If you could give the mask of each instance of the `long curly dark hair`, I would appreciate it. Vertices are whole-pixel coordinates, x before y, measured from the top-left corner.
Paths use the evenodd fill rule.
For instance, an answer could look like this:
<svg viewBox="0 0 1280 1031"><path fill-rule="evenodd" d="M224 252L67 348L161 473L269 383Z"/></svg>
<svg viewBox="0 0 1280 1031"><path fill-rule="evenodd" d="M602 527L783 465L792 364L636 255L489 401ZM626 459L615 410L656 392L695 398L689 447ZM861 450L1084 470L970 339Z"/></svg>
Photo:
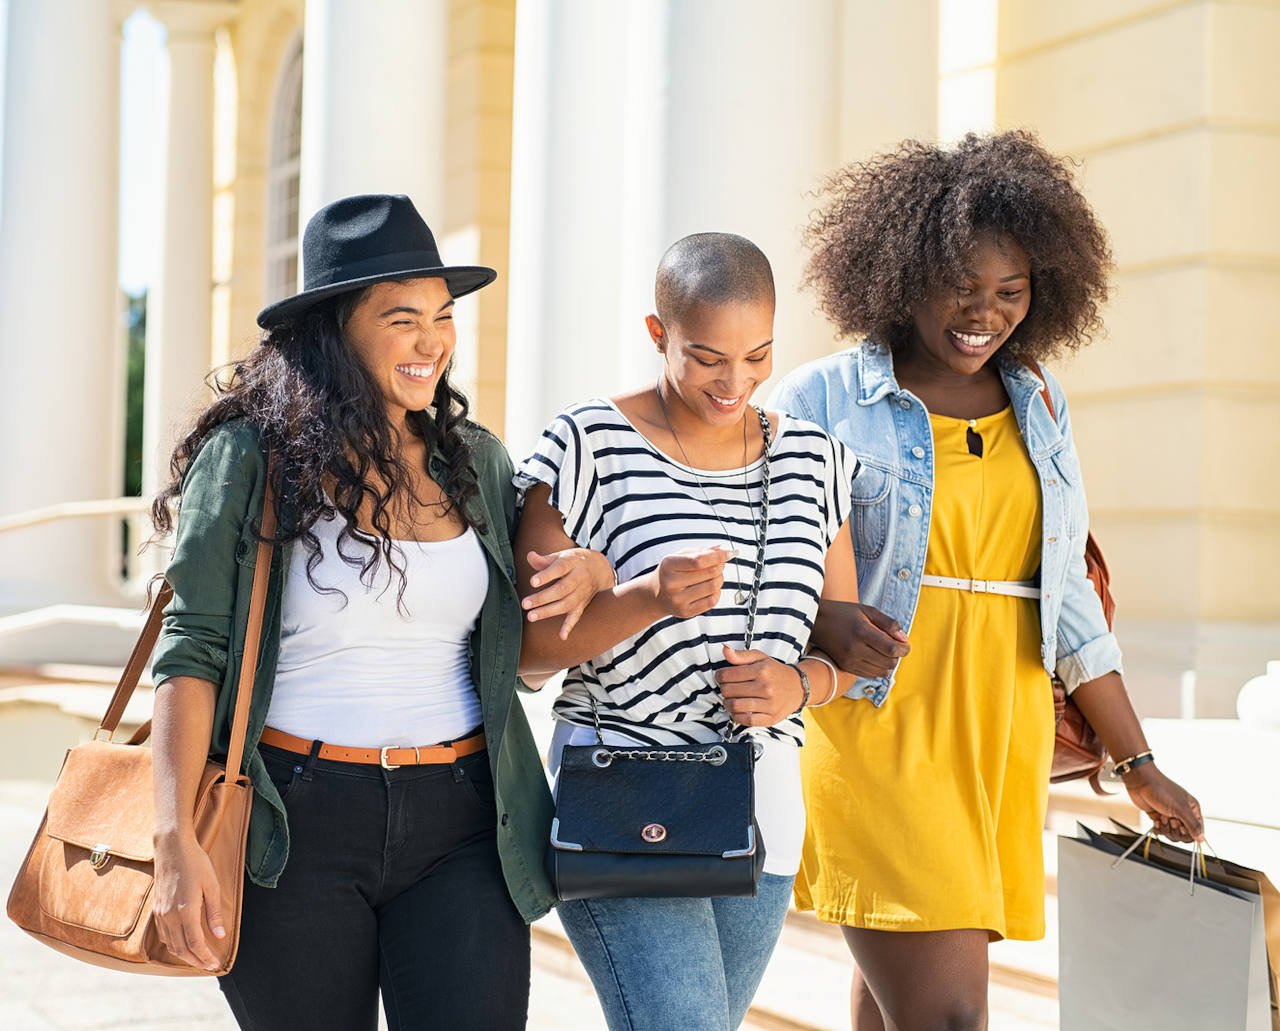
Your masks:
<svg viewBox="0 0 1280 1031"><path fill-rule="evenodd" d="M807 227L806 242L811 251L804 282L817 293L820 307L843 336L866 337L901 352L912 340L914 311L930 297L962 279L965 259L977 236L990 233L1015 239L1030 259L1032 296L1029 312L1004 346L1017 358L1039 360L1085 345L1101 326L1100 308L1107 296L1111 257L1105 233L1074 181L1069 162L1048 152L1032 132L1011 131L992 135L968 134L950 150L917 141L905 141L897 150L845 168L828 178L819 194L826 201Z"/></svg>
<svg viewBox="0 0 1280 1031"><path fill-rule="evenodd" d="M344 524L338 539L339 554L359 570L361 581L369 584L383 560L398 577L398 605L404 604L405 576L403 557L390 533L392 500L409 492L411 479L394 445L394 434L378 384L344 338L343 328L367 290L349 292L319 302L297 317L269 328L252 354L213 373L211 384L217 395L176 447L170 459L171 480L154 500L151 512L157 538L173 531L173 502L180 502L183 477L209 433L230 420L244 419L258 430L264 451L272 456L273 484L280 503L276 544L302 540L308 551L307 578L320 593L342 593L315 583L312 573L321 560L321 545L312 528L318 519L339 516ZM479 531L486 529L469 504L479 491L473 464L474 424L467 423L469 400L448 381L452 363L440 375L434 397L434 412L408 412L406 425L447 461L448 473L442 486L450 509ZM357 513L368 502L374 534L357 529Z"/></svg>

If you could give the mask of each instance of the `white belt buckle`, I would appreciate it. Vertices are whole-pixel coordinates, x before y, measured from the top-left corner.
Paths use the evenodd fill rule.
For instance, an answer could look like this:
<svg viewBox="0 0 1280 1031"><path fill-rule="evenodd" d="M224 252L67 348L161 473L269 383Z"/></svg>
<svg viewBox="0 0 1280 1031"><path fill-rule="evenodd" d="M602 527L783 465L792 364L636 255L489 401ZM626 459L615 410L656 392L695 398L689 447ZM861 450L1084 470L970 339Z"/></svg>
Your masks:
<svg viewBox="0 0 1280 1031"><path fill-rule="evenodd" d="M989 588L989 580L970 579L970 591L973 593L990 593Z"/></svg>

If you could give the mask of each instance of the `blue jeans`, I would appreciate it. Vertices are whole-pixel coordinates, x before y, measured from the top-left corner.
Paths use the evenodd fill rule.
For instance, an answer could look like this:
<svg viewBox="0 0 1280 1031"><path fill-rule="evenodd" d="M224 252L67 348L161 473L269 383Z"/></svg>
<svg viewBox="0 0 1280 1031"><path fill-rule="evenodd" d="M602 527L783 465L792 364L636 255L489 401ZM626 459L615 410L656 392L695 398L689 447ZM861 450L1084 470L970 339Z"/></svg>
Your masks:
<svg viewBox="0 0 1280 1031"><path fill-rule="evenodd" d="M790 901L794 877L763 873L756 898L674 899L648 898L577 900L560 904L559 917L594 985L611 1031L734 1031L743 1020L777 942Z"/></svg>

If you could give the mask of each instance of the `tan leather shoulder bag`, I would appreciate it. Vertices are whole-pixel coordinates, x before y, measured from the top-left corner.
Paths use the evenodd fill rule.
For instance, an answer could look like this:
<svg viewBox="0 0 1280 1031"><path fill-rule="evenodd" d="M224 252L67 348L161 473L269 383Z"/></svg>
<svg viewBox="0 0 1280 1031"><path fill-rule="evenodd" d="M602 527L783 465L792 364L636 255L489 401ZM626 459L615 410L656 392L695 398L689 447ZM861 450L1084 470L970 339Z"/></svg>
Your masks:
<svg viewBox="0 0 1280 1031"><path fill-rule="evenodd" d="M275 530L275 508L269 473L262 525L253 577L248 624L226 764L207 761L196 797L194 824L199 843L211 859L221 888L227 937L207 939L220 964L215 972L193 967L172 956L161 942L152 921L155 874L153 834L155 815L151 749L143 746L151 729L148 721L124 744L111 740L158 638L164 611L173 594L168 583L160 589L94 738L69 750L48 802L47 812L9 894L7 916L38 940L63 953L90 964L146 974L188 976L226 974L234 962L238 945L245 857L252 788L241 767L263 621Z"/></svg>

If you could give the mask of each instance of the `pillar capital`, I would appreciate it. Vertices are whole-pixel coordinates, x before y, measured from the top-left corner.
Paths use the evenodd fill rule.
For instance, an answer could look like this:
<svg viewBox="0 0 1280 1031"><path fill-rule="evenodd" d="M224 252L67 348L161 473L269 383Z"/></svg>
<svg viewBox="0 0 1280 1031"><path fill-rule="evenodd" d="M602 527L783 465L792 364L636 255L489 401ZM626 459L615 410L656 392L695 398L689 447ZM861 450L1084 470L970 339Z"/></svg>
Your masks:
<svg viewBox="0 0 1280 1031"><path fill-rule="evenodd" d="M211 34L234 19L239 7L237 0L154 0L146 5L151 14L165 26L171 38L176 35L198 35Z"/></svg>

